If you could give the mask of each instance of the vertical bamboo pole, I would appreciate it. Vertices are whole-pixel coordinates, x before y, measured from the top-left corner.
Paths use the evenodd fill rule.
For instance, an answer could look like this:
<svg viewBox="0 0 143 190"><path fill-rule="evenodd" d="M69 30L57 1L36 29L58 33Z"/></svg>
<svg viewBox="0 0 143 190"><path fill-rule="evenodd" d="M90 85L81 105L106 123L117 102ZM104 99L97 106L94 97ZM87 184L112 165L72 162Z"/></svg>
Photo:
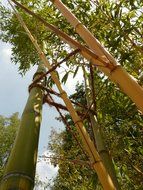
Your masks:
<svg viewBox="0 0 143 190"><path fill-rule="evenodd" d="M33 87L30 91L29 97L23 113L21 119L21 121L18 133L7 164L5 170L0 186L0 190L32 190L34 186L35 171L37 158L38 145L39 135L41 120L41 116L43 100L43 90L37 87ZM40 64L37 71L34 76L34 80L42 74L40 73L45 73L45 69L43 68L43 64Z"/></svg>
<svg viewBox="0 0 143 190"><path fill-rule="evenodd" d="M112 180L117 190L120 190L120 188L116 175L115 169L111 159L108 151L105 145L104 138L102 133L101 128L98 123L96 115L89 111L89 115L93 132L97 149L100 156L106 169L111 177ZM93 97L94 92L92 91L95 90L91 88L91 83L90 85L91 77L90 79L87 75L87 73L83 65L83 72L85 87L86 97L88 108L91 105L93 100L95 100L95 97ZM95 113L96 111L95 105L93 105L91 109L94 109Z"/></svg>
<svg viewBox="0 0 143 190"><path fill-rule="evenodd" d="M70 23L75 29L76 31L93 51L100 57L104 60L107 61L109 61L114 67L113 71L111 68L109 78L119 86L123 92L125 92L132 100L135 103L139 110L141 110L143 114L143 89L132 76L129 75L121 66L117 64L116 60L106 51L104 47L102 47L98 40L92 35L86 27L82 25L82 24L70 11L60 0L51 0L55 5L62 13L63 15Z"/></svg>
<svg viewBox="0 0 143 190"><path fill-rule="evenodd" d="M67 108L76 126L82 140L84 146L90 158L90 160L93 166L93 169L96 171L100 181L104 189L113 190L115 190L115 188L111 179L102 162L98 153L95 148L95 147L88 134L82 122L80 117L77 114L72 104L67 95L67 94L62 88L56 71L52 71L54 72L51 72L51 76L57 87L60 93L61 97L66 105ZM15 13L19 21L25 30L27 34L31 40L36 49L38 53L40 58L44 64L48 69L51 69L51 67L45 55L42 51L36 40L34 38L24 22L20 14L13 8L15 11Z"/></svg>

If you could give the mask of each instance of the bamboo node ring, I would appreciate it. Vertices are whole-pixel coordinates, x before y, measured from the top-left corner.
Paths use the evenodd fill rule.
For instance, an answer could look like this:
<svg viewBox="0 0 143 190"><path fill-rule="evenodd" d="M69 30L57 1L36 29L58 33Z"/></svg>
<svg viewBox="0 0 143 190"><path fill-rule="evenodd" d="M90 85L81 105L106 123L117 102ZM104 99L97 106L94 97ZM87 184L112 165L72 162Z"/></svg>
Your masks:
<svg viewBox="0 0 143 190"><path fill-rule="evenodd" d="M82 122L82 119L79 120L73 123L75 124L75 125Z"/></svg>
<svg viewBox="0 0 143 190"><path fill-rule="evenodd" d="M99 162L103 162L101 160L97 160L97 161L91 163L91 166L94 168Z"/></svg>
<svg viewBox="0 0 143 190"><path fill-rule="evenodd" d="M113 67L110 71L110 75L112 75L113 72L117 70L117 69L121 67L121 65L117 65Z"/></svg>
<svg viewBox="0 0 143 190"><path fill-rule="evenodd" d="M61 98L63 95L66 95L66 92L64 91L63 90L60 94Z"/></svg>
<svg viewBox="0 0 143 190"><path fill-rule="evenodd" d="M16 173L9 173L4 176L2 180L2 181L6 181L8 178L15 177L19 177L17 176L22 177L30 181L34 184L34 182L33 178L24 173L14 172Z"/></svg>
<svg viewBox="0 0 143 190"><path fill-rule="evenodd" d="M80 23L79 21L77 24L76 23L74 27L75 29L76 30L78 26L82 25L81 21Z"/></svg>

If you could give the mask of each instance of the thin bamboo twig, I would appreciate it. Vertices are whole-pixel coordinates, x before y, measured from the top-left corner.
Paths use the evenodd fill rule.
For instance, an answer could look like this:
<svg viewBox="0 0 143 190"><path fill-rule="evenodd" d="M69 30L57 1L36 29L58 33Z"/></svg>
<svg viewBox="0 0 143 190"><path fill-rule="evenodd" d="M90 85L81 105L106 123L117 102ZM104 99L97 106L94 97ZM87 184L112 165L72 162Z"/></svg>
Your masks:
<svg viewBox="0 0 143 190"><path fill-rule="evenodd" d="M95 114L94 110L90 109L86 106L84 104L84 106L81 104L74 101L70 99L71 102L75 105L81 108L85 111L87 111L89 109L90 112L94 114ZM51 94L52 94L58 97L61 97L59 93L58 93L52 89L44 88L44 90ZM91 104L91 106L92 106L92 105Z"/></svg>
<svg viewBox="0 0 143 190"><path fill-rule="evenodd" d="M141 51L139 52L143 54L143 48L139 46L130 38L128 34L126 34L126 37L130 42L136 50Z"/></svg>
<svg viewBox="0 0 143 190"><path fill-rule="evenodd" d="M31 82L31 86L30 84L29 88L35 85L35 84L39 84L37 83L53 71L57 69L56 68L60 66L63 62L67 61L68 59L74 55L79 52L79 49L77 49L67 55L63 60L55 64L50 68L52 69L50 69L45 73L43 74L38 78L34 81L33 82L32 84Z"/></svg>
<svg viewBox="0 0 143 190"><path fill-rule="evenodd" d="M43 155L39 157L42 158L46 159L44 158L48 159L52 160L51 159L63 161L69 162L75 164L82 165L83 166L87 166L91 168L92 166L90 162L88 161L74 159L64 158L66 157L61 157L47 156Z"/></svg>
<svg viewBox="0 0 143 190"><path fill-rule="evenodd" d="M90 77L91 85L91 89L93 104L93 110L95 111L96 115L97 118L97 110L96 99L95 86L94 73L94 71L91 62L90 64Z"/></svg>
<svg viewBox="0 0 143 190"><path fill-rule="evenodd" d="M60 93L61 97L65 103L76 126L80 135L85 148L89 155L91 163L93 163L93 167L96 171L100 181L104 189L114 190L115 188L112 181L103 164L98 153L95 148L95 147L88 134L80 118L77 114L71 102L68 98L67 94L62 88L57 75L57 72L53 71L52 73L51 71L51 76L57 87ZM25 30L27 34L31 40L36 49L38 53L40 58L44 64L48 69L51 69L51 66L47 60L46 56L45 55L27 27L25 23L20 15L15 9L13 6L14 10L15 14L16 14L17 18Z"/></svg>
<svg viewBox="0 0 143 190"><path fill-rule="evenodd" d="M59 103L54 102L56 101L51 101L48 96L50 95L46 95L46 97L44 99L44 103L46 103L50 105L51 106L53 106L59 109L61 109L65 111L68 111L67 107Z"/></svg>
<svg viewBox="0 0 143 190"><path fill-rule="evenodd" d="M139 173L139 174L143 176L143 172L137 167L132 164L132 159L131 159L128 157L127 159L129 160L130 164L134 169L135 171ZM129 151L125 149L126 152L129 156Z"/></svg>
<svg viewBox="0 0 143 190"><path fill-rule="evenodd" d="M46 103L50 105L51 106L55 106L53 107L57 108L61 110L68 111L67 107L61 104L54 101L51 101L48 96L50 95L48 94L46 95L45 95L43 103ZM82 121L84 117L85 120L88 116L89 115L83 112L80 112L76 110L78 115L81 117L82 117Z"/></svg>

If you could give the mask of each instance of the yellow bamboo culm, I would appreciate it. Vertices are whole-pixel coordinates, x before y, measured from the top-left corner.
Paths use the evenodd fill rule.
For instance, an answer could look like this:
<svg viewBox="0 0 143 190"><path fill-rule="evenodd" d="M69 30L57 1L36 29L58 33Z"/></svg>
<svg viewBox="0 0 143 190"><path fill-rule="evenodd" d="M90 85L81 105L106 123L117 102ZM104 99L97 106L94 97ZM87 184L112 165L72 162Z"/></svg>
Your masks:
<svg viewBox="0 0 143 190"><path fill-rule="evenodd" d="M106 73L112 81L116 83L121 89L124 92L129 96L136 105L141 112L143 113L143 89L132 76L131 76L119 65L118 64L111 54L105 50L105 49L99 42L89 31L86 27L81 24L81 23L71 12L60 0L53 0L52 2L54 3L57 8L61 11L63 15L70 23L75 29L76 31L93 51L100 57L104 60L107 61L108 61L114 66L113 70L109 70L109 75ZM103 67L99 67L101 71L105 72L104 71L102 68ZM101 63L97 60L96 62L99 64Z"/></svg>
<svg viewBox="0 0 143 190"><path fill-rule="evenodd" d="M93 165L94 170L96 171L100 181L102 185L105 190L115 190L115 188L111 179L104 166L98 153L85 128L82 123L81 119L77 114L71 102L68 97L66 92L62 89L60 82L58 78L56 70L50 73L52 74L51 75L52 79L55 83L61 95L61 97L66 105L69 112L76 126L82 140L84 146L89 156L90 160ZM17 17L19 21L25 30L27 34L31 40L37 51L41 60L48 69L51 69L50 63L48 62L46 57L45 55L27 27L25 23L19 13L15 10L13 6L12 6Z"/></svg>

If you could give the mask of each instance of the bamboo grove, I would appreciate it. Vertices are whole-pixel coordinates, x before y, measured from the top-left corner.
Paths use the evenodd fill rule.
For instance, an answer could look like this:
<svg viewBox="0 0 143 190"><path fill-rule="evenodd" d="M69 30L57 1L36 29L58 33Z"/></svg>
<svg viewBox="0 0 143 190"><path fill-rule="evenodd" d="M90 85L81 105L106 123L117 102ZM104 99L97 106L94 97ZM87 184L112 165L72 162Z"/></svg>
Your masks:
<svg viewBox="0 0 143 190"><path fill-rule="evenodd" d="M60 111L60 108L64 109L68 111L73 121L79 135L85 151L88 156L89 160L90 169L95 170L102 185L103 189L119 189L121 188L118 182L114 166L111 159L108 151L105 145L105 137L102 136L102 132L98 122L96 106L96 100L94 80L94 73L97 67L101 73L103 73L125 93L135 104L141 113L143 112L143 89L138 83L116 60L100 43L91 33L60 0L51 1L53 2L48 5L54 6L62 13L64 19L71 24L74 29L70 32L75 32L80 35L76 38L81 40L80 41L70 37L70 36L50 23L26 6L14 0L9 2L18 21L31 41L31 45L36 49L39 61L40 62L38 70L34 76L33 83L30 85L29 96L25 109L23 113L20 128L15 143L8 161L1 184L0 189L33 189L34 185L35 170L37 157L37 153L42 107L43 101L55 106L66 126L67 125ZM65 62L68 62L71 57L77 56L77 54L87 60L81 66L83 72L85 84L87 105L95 142L92 139L84 125L83 118L76 110L72 102L69 98L67 94L63 89L60 81L57 68ZM26 18L29 14L36 22L40 22L43 31L48 33L50 31L59 37L59 43L68 44L67 48L74 49L69 55L65 56L63 60L58 63L54 64L53 59L50 65L51 57L46 55L52 50L48 49L48 39L38 39L38 37L32 34L32 30L28 27L28 23L23 19L22 15L27 13ZM59 92L54 92L48 85L48 89L45 84L45 76L50 75ZM58 95L64 102L65 106L56 104L48 92ZM84 68L86 64L90 69L90 74L88 77L87 69ZM22 140L24 137L28 138L26 143ZM19 154L21 148L23 151L23 155ZM66 74L63 82L68 76ZM45 72L45 67L49 71ZM24 154L26 158L22 158Z"/></svg>

